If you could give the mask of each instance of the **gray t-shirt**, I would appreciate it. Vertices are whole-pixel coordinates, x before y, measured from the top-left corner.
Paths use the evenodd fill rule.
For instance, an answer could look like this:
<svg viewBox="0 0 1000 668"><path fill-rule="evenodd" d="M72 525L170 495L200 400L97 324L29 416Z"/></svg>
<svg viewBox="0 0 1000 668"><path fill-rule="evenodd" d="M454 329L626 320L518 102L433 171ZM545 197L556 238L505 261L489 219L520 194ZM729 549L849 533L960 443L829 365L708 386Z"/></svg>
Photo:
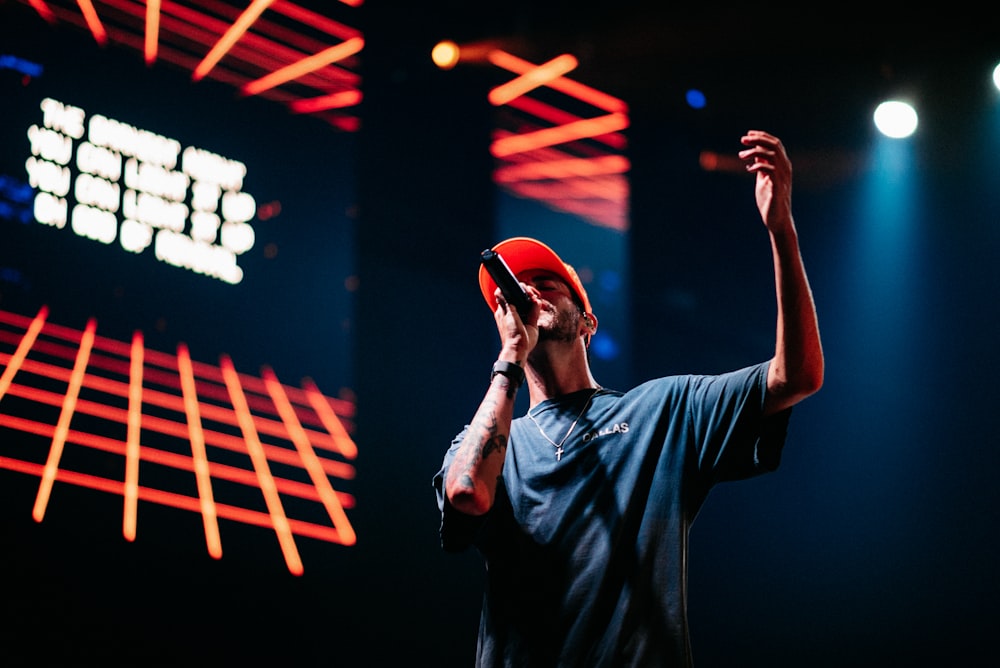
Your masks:
<svg viewBox="0 0 1000 668"><path fill-rule="evenodd" d="M458 551L474 544L486 560L487 574L476 666L643 666L691 666L691 654L686 615L686 559L689 528L714 483L742 479L778 468L791 409L765 419L762 413L768 362L725 374L670 376L649 381L628 392L586 390L540 403L513 423L502 478L493 508L483 517L466 516L450 506L443 495L444 474L467 427L455 439L433 481L442 515L441 538L445 550ZM579 420L557 456L557 447L579 414Z"/></svg>

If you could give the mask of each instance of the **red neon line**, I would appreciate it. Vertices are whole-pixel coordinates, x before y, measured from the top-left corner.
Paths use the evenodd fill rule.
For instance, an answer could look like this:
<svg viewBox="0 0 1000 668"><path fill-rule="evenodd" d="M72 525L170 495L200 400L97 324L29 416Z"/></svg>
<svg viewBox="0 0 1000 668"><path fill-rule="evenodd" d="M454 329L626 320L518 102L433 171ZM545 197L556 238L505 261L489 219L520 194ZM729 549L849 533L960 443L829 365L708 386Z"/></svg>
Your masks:
<svg viewBox="0 0 1000 668"><path fill-rule="evenodd" d="M306 434L298 420L292 406L284 392L281 384L271 368L265 366L262 370L262 377L270 392L275 405L287 428L291 439L302 459L303 464L318 493L325 508L335 527L343 536L343 544L352 545L356 543L356 534L339 501Z"/></svg>
<svg viewBox="0 0 1000 668"><path fill-rule="evenodd" d="M563 54L547 62L532 68L507 83L495 87L488 93L488 101L495 106L501 106L535 89L546 85L554 80L576 68L578 64L577 58L569 54Z"/></svg>
<svg viewBox="0 0 1000 668"><path fill-rule="evenodd" d="M234 409L252 462L271 518L272 524L290 572L300 576L303 572L302 563L274 482L267 459L255 428L254 423L235 369L230 358L224 354L220 359L220 368L229 391Z"/></svg>
<svg viewBox="0 0 1000 668"><path fill-rule="evenodd" d="M347 39L360 35L360 31L333 20L290 2L279 2L273 6L272 10L289 18L341 39ZM340 0L346 4L356 7L362 5L362 0Z"/></svg>
<svg viewBox="0 0 1000 668"><path fill-rule="evenodd" d="M57 473L57 480L75 486L116 494L121 494L122 482L88 474L60 469ZM188 496L157 489L139 487L139 499L182 510L197 512L199 508L197 500ZM266 513L218 503L218 517L264 528L270 528L270 518ZM341 538L336 530L330 527L299 520L290 520L289 524L295 534L332 543L341 543ZM0 462L0 468L36 476L40 475L43 467L36 463L10 458L2 458Z"/></svg>
<svg viewBox="0 0 1000 668"><path fill-rule="evenodd" d="M178 347L177 360L192 453L192 469L195 475L208 552L214 559L220 559L222 555L222 548L207 456L192 368L189 353L185 344L181 343Z"/></svg>
<svg viewBox="0 0 1000 668"><path fill-rule="evenodd" d="M242 36L274 0L254 0L251 4L230 27L195 69L192 76L195 81L202 79L208 72L212 70L219 61Z"/></svg>
<svg viewBox="0 0 1000 668"><path fill-rule="evenodd" d="M177 421L146 415L143 419L142 428L150 432L172 437L187 441L189 431ZM246 452L244 440L239 437L209 430L205 432L206 443L215 447L242 454ZM58 405L58 395L35 388L13 384L10 394L50 405ZM77 413L106 417L110 420L119 421L123 412L119 409L109 409L101 404L80 400L77 404ZM302 463L296 453L285 448L265 444L265 451L269 460L295 467ZM325 474L349 481L355 477L355 468L349 464L323 458L322 463ZM118 454L125 454L119 440L114 440L115 447L110 447L92 439L85 444ZM187 471L193 470L192 460L170 460L176 463L176 468ZM154 461L156 451L148 447L143 447L143 460ZM51 431L21 427L22 431L28 431L51 438ZM0 423L14 424L15 418L7 418L0 414ZM89 437L77 432L72 432L78 442ZM213 478L220 476L213 468L218 465L210 463ZM256 478L250 478L247 484L257 486ZM156 463L167 463L157 459Z"/></svg>
<svg viewBox="0 0 1000 668"><path fill-rule="evenodd" d="M553 125L563 125L581 119L579 117L527 96L523 96L509 102L509 107L534 116ZM594 141L601 142L612 148L620 150L625 149L627 142L626 137L620 133L609 133L609 134L593 137Z"/></svg>
<svg viewBox="0 0 1000 668"><path fill-rule="evenodd" d="M153 350L146 350L143 357L147 368L145 376L148 382L155 379L158 384L179 389L176 373L176 356ZM94 339L94 349L113 353L126 359L131 355L130 344L96 335ZM45 334L68 341L78 341L82 331L49 322L45 322ZM218 368L209 364L192 360L192 366L196 377L208 380L217 378L220 387L223 382ZM6 311L0 310L0 322L18 328L31 329L32 318ZM73 348L56 346L39 340L34 349L69 360L73 358ZM324 397L341 417L353 417L355 408L352 402L332 397ZM125 363L114 364L96 353L91 356L90 365L125 375ZM240 379L244 387L260 395L266 395L266 388L260 379L249 375L240 374ZM286 385L285 390L297 405L306 405L310 402L305 391ZM220 400L228 402L228 394L222 389L214 396ZM0 339L13 341L6 332L0 332ZM201 388L202 397L210 395L210 388ZM38 313L47 318L48 308L44 307ZM169 370L169 374L159 372L151 366Z"/></svg>
<svg viewBox="0 0 1000 668"><path fill-rule="evenodd" d="M85 400L78 400L76 409L78 413L102 417L113 421L122 422L127 418L124 410L109 405ZM142 428L188 440L188 430L176 422L145 414ZM24 385L11 384L10 394L55 406L62 402L60 395ZM180 413L185 411L182 398L147 388L144 391L144 402ZM26 359L22 367L24 371L45 376L54 380L67 381L70 374L66 369ZM125 384L114 380L87 374L83 386L119 396L126 396ZM308 430L309 436L316 447L335 452L343 452L349 439L346 435L342 438L325 433ZM242 439L210 430L205 433L206 443L236 452L244 452ZM224 424L236 424L230 410L208 404L202 404L201 414L204 418ZM280 422L255 416L255 426L259 432L282 438L286 435ZM344 479L354 478L353 466L324 459L326 472ZM283 448L265 445L269 458L284 463L298 464L294 454ZM7 355L0 353L0 363L8 359ZM350 441L350 452L356 453L356 447ZM331 420L325 418L324 425Z"/></svg>
<svg viewBox="0 0 1000 668"><path fill-rule="evenodd" d="M101 46L106 46L108 40L107 34L93 5L91 0L76 0L85 19L86 23L96 42Z"/></svg>
<svg viewBox="0 0 1000 668"><path fill-rule="evenodd" d="M556 210L576 215L597 225L625 232L628 228L627 210L624 203L610 202L599 202L577 199L546 197L546 190L529 188L529 184L523 182L504 186L508 190L518 195L539 201Z"/></svg>
<svg viewBox="0 0 1000 668"><path fill-rule="evenodd" d="M624 129L628 126L628 118L625 114L616 113L592 119L585 119L564 125L501 138L494 141L490 151L497 157L504 157L512 154L599 135Z"/></svg>
<svg viewBox="0 0 1000 668"><path fill-rule="evenodd" d="M585 179L564 179L557 182L547 182L527 181L504 184L508 186L517 186L519 192L535 198L548 199L573 199L598 200L625 203L627 195L627 185L624 179L618 176L612 175L604 177Z"/></svg>
<svg viewBox="0 0 1000 668"><path fill-rule="evenodd" d="M288 105L292 113L307 114L332 109L339 109L359 105L362 99L362 93L358 90L349 90L310 99L301 99L293 101Z"/></svg>
<svg viewBox="0 0 1000 668"><path fill-rule="evenodd" d="M344 59L361 51L364 45L364 40L360 37L354 37L349 40L297 61L275 71L242 87L241 92L246 95L254 95L300 77L305 74L314 72L325 66Z"/></svg>
<svg viewBox="0 0 1000 668"><path fill-rule="evenodd" d="M336 449L347 458L352 459L356 458L358 453L357 446L344 427L327 400L311 378L305 378L302 382L304 390L309 401L317 415L332 437Z"/></svg>
<svg viewBox="0 0 1000 668"><path fill-rule="evenodd" d="M135 540L137 525L137 512L142 404L143 346L142 334L137 331L133 334L130 376L125 457L123 532L125 539L131 542Z"/></svg>
<svg viewBox="0 0 1000 668"><path fill-rule="evenodd" d="M146 5L146 26L145 31L144 54L146 65L152 65L155 61L157 56L159 36L160 8L160 0L147 0Z"/></svg>
<svg viewBox="0 0 1000 668"><path fill-rule="evenodd" d="M43 0L28 0L28 4L48 23L53 24L56 22L56 18L51 9Z"/></svg>
<svg viewBox="0 0 1000 668"><path fill-rule="evenodd" d="M15 375L22 365L29 351L34 344L44 324L48 314L48 307L43 305L28 328L25 334L0 377L0 400L5 395Z"/></svg>
<svg viewBox="0 0 1000 668"><path fill-rule="evenodd" d="M497 183L502 183L526 180L561 179L575 177L587 177L610 174L622 174L629 170L629 160L623 156L609 155L595 158L570 158L539 162L529 162L504 166L494 171L493 180Z"/></svg>
<svg viewBox="0 0 1000 668"><path fill-rule="evenodd" d="M87 447L114 455L121 456L125 454L124 445L118 440L98 435L70 430L67 436L67 442ZM190 456L145 446L143 450L143 461L187 472L191 470L193 461ZM209 462L212 478L245 485L253 488L257 488L257 477L253 472L234 466ZM0 425L25 433L51 438L54 432L53 425L22 418L0 414ZM321 501L318 493L313 485L277 477L276 482L278 490L284 494L315 502ZM353 508L355 504L354 496L345 492L337 492L339 503L346 508ZM7 458L0 457L0 468L4 468L4 462ZM200 510L200 505L192 508ZM38 473L42 470L39 464ZM140 491L139 498L143 498Z"/></svg>
<svg viewBox="0 0 1000 668"><path fill-rule="evenodd" d="M32 514L36 522L42 522L50 496L71 420L75 407L96 330L96 321L91 317L81 339L80 346L54 434L46 463L44 467Z"/></svg>
<svg viewBox="0 0 1000 668"><path fill-rule="evenodd" d="M629 110L627 104L622 100L565 77L561 77L550 82L549 87L611 113L625 113ZM518 74L522 74L533 69L535 65L501 50L493 50L487 55L488 59L492 64Z"/></svg>

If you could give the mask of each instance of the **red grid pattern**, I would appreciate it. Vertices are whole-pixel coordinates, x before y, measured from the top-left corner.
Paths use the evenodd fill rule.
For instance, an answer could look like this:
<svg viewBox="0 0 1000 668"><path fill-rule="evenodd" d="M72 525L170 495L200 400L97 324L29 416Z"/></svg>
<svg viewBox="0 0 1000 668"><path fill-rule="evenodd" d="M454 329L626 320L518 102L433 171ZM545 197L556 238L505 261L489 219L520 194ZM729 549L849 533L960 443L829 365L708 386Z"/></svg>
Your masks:
<svg viewBox="0 0 1000 668"><path fill-rule="evenodd" d="M356 19L356 7L362 0L330 0L324 4L322 14L290 1L176 0L149 2L138 0L20 0L34 8L41 19L52 24L68 24L90 32L101 47L111 43L144 54L148 65L161 61L192 73L192 79L210 78L238 89L244 95L254 94L286 105L294 113L309 113L344 131L352 132L360 128L356 108L361 99L358 51L363 47L362 33L351 25ZM231 45L225 45L231 29L242 27L246 28ZM333 50L354 44L343 57L331 62ZM226 46L216 62L208 57L216 46ZM266 83L277 75L279 83Z"/></svg>
<svg viewBox="0 0 1000 668"><path fill-rule="evenodd" d="M527 88L526 92L495 102L498 111L491 149L495 158L494 183L515 196L537 200L554 210L576 215L592 224L622 231L628 230L629 172L630 163L625 155L626 137L623 132L629 126L628 105L621 100L562 75ZM530 79L546 68L500 50L493 50L485 57L491 64L521 79Z"/></svg>
<svg viewBox="0 0 1000 668"><path fill-rule="evenodd" d="M96 335L96 320L91 319L82 331L49 323L47 306L31 318L0 310L0 468L40 478L32 517L41 523L50 502L58 502L58 483L108 492L123 497L123 534L129 542L135 539L140 501L201 513L208 553L217 560L223 555L219 518L272 529L275 533L289 571L298 576L304 571L295 541L296 536L352 546L357 538L345 511L355 506L352 494L332 488L331 480L348 481L354 477L357 448L349 434L353 403L325 396L308 377L299 388L283 385L266 365L258 378L238 372L225 354L217 367L192 360L184 343L172 355L145 349L141 332L136 331L130 344ZM291 506L309 515L308 520L290 516ZM121 477L109 477L106 472L117 469Z"/></svg>

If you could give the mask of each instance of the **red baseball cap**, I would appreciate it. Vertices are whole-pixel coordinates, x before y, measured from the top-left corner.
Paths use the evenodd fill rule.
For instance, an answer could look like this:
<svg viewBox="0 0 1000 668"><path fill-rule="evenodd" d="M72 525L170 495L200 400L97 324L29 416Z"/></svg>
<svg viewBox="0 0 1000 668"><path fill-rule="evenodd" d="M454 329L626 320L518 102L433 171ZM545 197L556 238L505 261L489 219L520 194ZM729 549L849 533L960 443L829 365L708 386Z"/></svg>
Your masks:
<svg viewBox="0 0 1000 668"><path fill-rule="evenodd" d="M547 245L535 239L524 237L513 237L495 245L492 249L501 255L515 275L529 269L541 269L551 272L561 278L569 287L583 306L586 313L591 313L591 305L586 291L575 269L564 261ZM479 270L479 283L483 296L491 310L495 310L497 306L495 295L496 283L482 264Z"/></svg>

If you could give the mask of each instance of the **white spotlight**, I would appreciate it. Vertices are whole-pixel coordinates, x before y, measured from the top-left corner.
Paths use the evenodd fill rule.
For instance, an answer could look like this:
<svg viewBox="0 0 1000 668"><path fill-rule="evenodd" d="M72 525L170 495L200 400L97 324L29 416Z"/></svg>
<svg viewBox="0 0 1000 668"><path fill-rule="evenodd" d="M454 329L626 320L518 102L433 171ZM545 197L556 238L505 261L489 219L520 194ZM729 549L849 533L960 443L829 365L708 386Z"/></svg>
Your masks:
<svg viewBox="0 0 1000 668"><path fill-rule="evenodd" d="M918 122L917 114L914 108L908 103L900 101L888 101L880 104L876 109L873 116L874 123L881 133L892 138L906 138L915 132Z"/></svg>
<svg viewBox="0 0 1000 668"><path fill-rule="evenodd" d="M1000 91L1000 63L994 69L992 75L992 79L995 86Z"/></svg>

